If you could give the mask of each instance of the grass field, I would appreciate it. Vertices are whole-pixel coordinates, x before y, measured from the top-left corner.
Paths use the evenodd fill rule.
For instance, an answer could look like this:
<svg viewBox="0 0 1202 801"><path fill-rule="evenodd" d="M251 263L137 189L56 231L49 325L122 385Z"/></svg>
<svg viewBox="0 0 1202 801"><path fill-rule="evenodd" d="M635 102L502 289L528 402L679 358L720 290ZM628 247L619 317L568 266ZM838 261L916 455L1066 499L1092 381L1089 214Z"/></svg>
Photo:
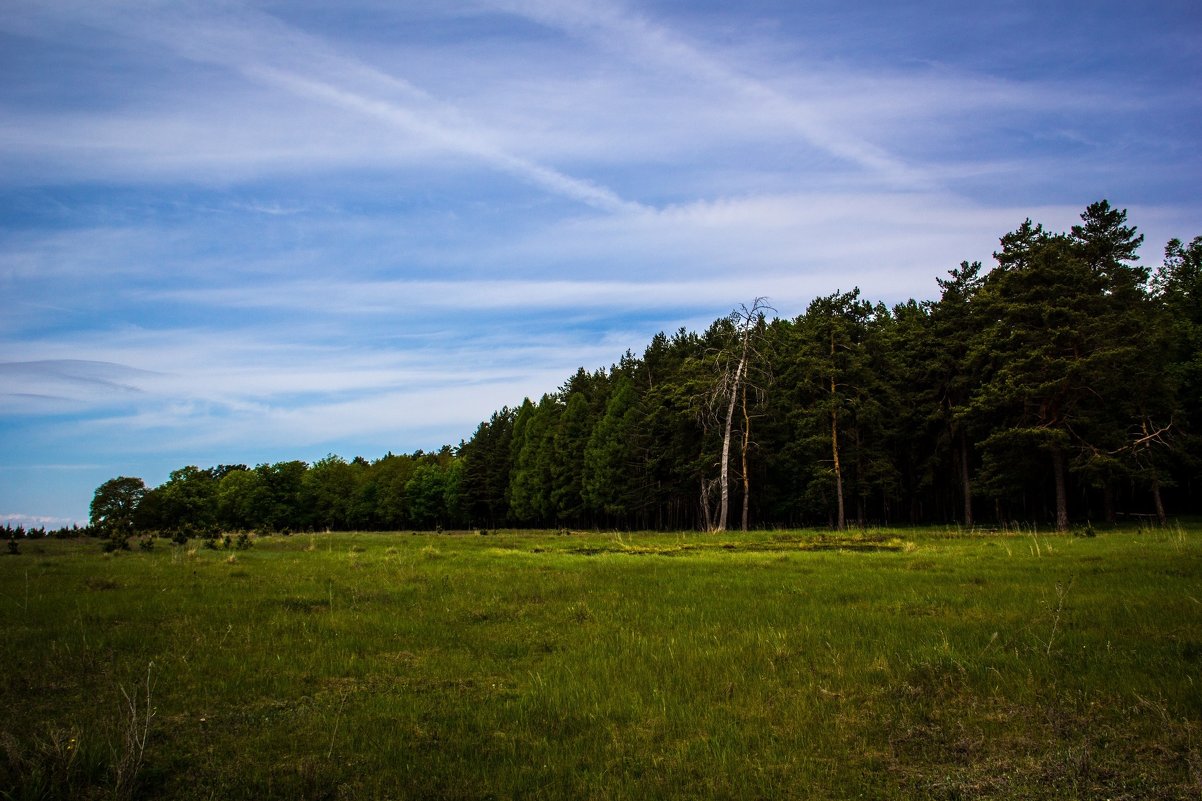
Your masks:
<svg viewBox="0 0 1202 801"><path fill-rule="evenodd" d="M884 530L843 537L815 532L661 535L495 533L488 535L347 534L261 538L246 552L157 543L154 550L103 555L97 540L24 542L19 555L0 555L0 798L350 799L967 798L1202 798L1202 527L1177 527L1076 537L1027 532L968 536L945 530Z"/></svg>

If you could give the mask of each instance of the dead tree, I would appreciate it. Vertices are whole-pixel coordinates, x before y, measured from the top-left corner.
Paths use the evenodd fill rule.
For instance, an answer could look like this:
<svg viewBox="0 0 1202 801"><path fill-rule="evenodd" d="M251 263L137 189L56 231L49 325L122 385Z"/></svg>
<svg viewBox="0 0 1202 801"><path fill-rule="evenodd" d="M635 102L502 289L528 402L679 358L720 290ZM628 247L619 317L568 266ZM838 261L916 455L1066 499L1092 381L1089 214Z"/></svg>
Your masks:
<svg viewBox="0 0 1202 801"><path fill-rule="evenodd" d="M757 297L750 307L744 305L732 312L728 319L733 324L736 336L733 352L727 351L721 354L719 362L722 370L716 389L716 400L721 400L725 405L719 481L720 502L716 519L712 521L711 530L722 531L726 529L729 511L729 492L730 454L735 412L744 389L752 362L758 355L755 345L766 311L773 310L764 297ZM747 488L746 467L744 457L744 475L745 497ZM746 526L746 512L743 520Z"/></svg>

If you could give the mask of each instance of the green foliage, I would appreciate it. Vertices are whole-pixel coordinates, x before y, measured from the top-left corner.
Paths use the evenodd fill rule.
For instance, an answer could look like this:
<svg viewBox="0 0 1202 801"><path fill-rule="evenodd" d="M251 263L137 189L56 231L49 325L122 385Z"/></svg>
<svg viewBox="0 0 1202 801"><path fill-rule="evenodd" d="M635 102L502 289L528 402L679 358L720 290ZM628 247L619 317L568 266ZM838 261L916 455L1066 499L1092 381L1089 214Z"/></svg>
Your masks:
<svg viewBox="0 0 1202 801"><path fill-rule="evenodd" d="M743 509L752 528L818 524L844 529L898 521L1004 525L1017 520L1068 527L1073 520L1115 523L1124 515L1154 515L1162 525L1172 514L1202 512L1202 237L1171 241L1155 274L1137 264L1142 238L1122 211L1101 200L1082 211L1080 223L1060 234L1028 219L1000 238L993 269L965 261L938 280L939 299L885 305L862 298L858 289L818 297L795 319L765 319L762 299L714 322L703 333L656 334L640 357L628 351L607 369L578 370L556 391L495 413L456 448L347 461L333 454L311 465L298 461L176 470L162 486L147 490L137 479L116 479L100 488L92 519L99 533L163 532L183 539L229 532L424 529L490 530L508 525L585 528L714 529L733 524Z"/></svg>
<svg viewBox="0 0 1202 801"><path fill-rule="evenodd" d="M129 539L128 535L112 535L102 540L102 551L106 553L111 553L130 550Z"/></svg>
<svg viewBox="0 0 1202 801"><path fill-rule="evenodd" d="M1073 468L1104 488L1117 478L1122 461L1111 458L1129 448L1131 427L1148 423L1173 404L1155 369L1149 369L1151 308L1145 291L1146 271L1130 265L1142 237L1123 224L1127 215L1103 202L1090 206L1070 235L1054 235L1026 225L1003 243L998 269L987 276L972 299L982 321L973 334L969 361L979 382L967 413L975 417L976 429L988 432L980 445L988 451L983 484L996 488L1016 484L1032 448L1048 457L1055 492L1057 526L1068 528L1067 469Z"/></svg>
<svg viewBox="0 0 1202 801"><path fill-rule="evenodd" d="M1157 321L1161 335L1156 342L1165 356L1166 381L1179 403L1173 438L1177 446L1173 450L1173 472L1182 475L1196 487L1202 486L1202 402L1202 235L1185 245L1175 238L1165 246L1163 265L1155 272L1151 284L1159 313Z"/></svg>
<svg viewBox="0 0 1202 801"><path fill-rule="evenodd" d="M489 421L481 423L472 438L461 446L459 454L462 465L459 487L461 513L471 525L483 524L494 528L508 518L507 490L509 486L512 460L511 443L515 412L506 407L493 414Z"/></svg>
<svg viewBox="0 0 1202 801"><path fill-rule="evenodd" d="M584 484L584 466L586 453L592 430L595 411L591 408L584 391L578 389L569 393L554 436L553 449L556 457L552 465L552 479L551 502L557 521L578 525L585 519Z"/></svg>
<svg viewBox="0 0 1202 801"><path fill-rule="evenodd" d="M630 379L622 378L617 383L605 408L605 412L590 437L583 456L582 487L582 499L589 508L605 516L620 516L631 512L638 503L639 479L640 424L641 418L637 395Z"/></svg>
<svg viewBox="0 0 1202 801"><path fill-rule="evenodd" d="M554 518L553 485L553 466L556 462L555 441L562 408L556 397L548 394L542 397L537 407L527 399L518 410L514 425L514 432L511 444L512 464L508 495L510 513L514 520L522 524L540 526L549 524Z"/></svg>
<svg viewBox="0 0 1202 801"><path fill-rule="evenodd" d="M423 464L418 466L405 486L408 511L407 519L415 528L430 529L442 526L448 519L447 509L448 479L447 471L435 464Z"/></svg>
<svg viewBox="0 0 1202 801"><path fill-rule="evenodd" d="M100 485L95 492L90 507L90 515L91 525L105 536L116 538L128 537L134 527L135 516L147 489L142 479L134 477L118 477L107 481Z"/></svg>
<svg viewBox="0 0 1202 801"><path fill-rule="evenodd" d="M217 517L224 529L237 530L253 528L263 523L263 511L268 506L263 475L259 470L240 469L229 471L219 480L215 496Z"/></svg>
<svg viewBox="0 0 1202 801"><path fill-rule="evenodd" d="M357 485L356 468L335 455L330 455L310 466L304 473L301 483L299 502L303 510L304 527L319 530L346 530L350 528Z"/></svg>
<svg viewBox="0 0 1202 801"><path fill-rule="evenodd" d="M269 529L279 531L287 531L304 528L304 521L301 512L301 497L304 476L308 468L304 462L295 460L268 465L264 464L254 468L261 478L263 489L263 497L260 515L261 524Z"/></svg>

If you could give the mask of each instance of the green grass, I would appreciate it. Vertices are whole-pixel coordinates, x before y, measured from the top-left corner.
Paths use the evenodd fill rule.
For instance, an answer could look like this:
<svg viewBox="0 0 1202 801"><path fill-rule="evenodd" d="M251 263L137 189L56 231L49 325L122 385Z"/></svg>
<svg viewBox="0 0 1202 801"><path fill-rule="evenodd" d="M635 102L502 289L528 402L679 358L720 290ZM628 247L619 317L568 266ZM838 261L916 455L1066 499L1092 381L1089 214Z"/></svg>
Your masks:
<svg viewBox="0 0 1202 801"><path fill-rule="evenodd" d="M496 798L797 798L1202 798L1202 528L1105 532L1090 538L1030 533L965 536L947 530L891 530L839 537L826 533L569 535L511 532L477 535L346 534L260 538L248 552L187 549L159 541L154 551L102 555L97 541L35 541L0 562L0 798L181 798L185 799ZM133 735L147 735L141 762ZM154 717L143 718L148 690Z"/></svg>

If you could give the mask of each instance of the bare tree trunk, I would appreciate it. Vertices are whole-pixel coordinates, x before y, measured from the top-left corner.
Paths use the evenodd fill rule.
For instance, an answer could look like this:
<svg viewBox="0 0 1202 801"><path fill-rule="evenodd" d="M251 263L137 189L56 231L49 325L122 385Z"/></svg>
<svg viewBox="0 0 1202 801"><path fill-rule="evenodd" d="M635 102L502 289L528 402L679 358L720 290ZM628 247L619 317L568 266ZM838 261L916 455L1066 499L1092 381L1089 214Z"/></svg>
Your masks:
<svg viewBox="0 0 1202 801"><path fill-rule="evenodd" d="M837 422L837 411L832 407L831 416L831 428L832 450L835 477L836 481L837 509L837 527L840 531L846 527L842 477L839 456Z"/></svg>
<svg viewBox="0 0 1202 801"><path fill-rule="evenodd" d="M748 452L750 428L750 421L747 409L746 388L744 385L742 397L742 408L744 424L741 443L743 493L742 502L742 512L741 529L745 532L749 530L749 505L750 483L748 468Z"/></svg>
<svg viewBox="0 0 1202 801"><path fill-rule="evenodd" d="M855 520L857 527L862 528L866 527L866 513L865 498L863 493L864 475L860 434L860 427L857 425L852 428L852 439L855 453L854 474L856 481L856 499L855 512L856 516Z"/></svg>
<svg viewBox="0 0 1202 801"><path fill-rule="evenodd" d="M962 430L959 434L960 444L960 474L963 496L963 510L964 526L971 529L974 524L972 502L972 491L969 467L969 456L967 439Z"/></svg>
<svg viewBox="0 0 1202 801"><path fill-rule="evenodd" d="M835 352L835 340L834 333L832 330L831 340L832 371L830 375L831 427L831 436L833 463L836 482L837 506L837 529L843 531L846 527L846 522L843 492L843 482L839 455L838 436L837 391L836 379L833 368Z"/></svg>
<svg viewBox="0 0 1202 801"><path fill-rule="evenodd" d="M1162 500L1158 480L1153 480L1151 489L1154 503L1155 510L1159 524L1163 526L1167 524L1167 518Z"/></svg>
<svg viewBox="0 0 1202 801"><path fill-rule="evenodd" d="M735 408L738 401L738 394L747 357L746 337L743 350L730 391L731 395L726 414L721 458L720 479L720 510L715 531L725 531L728 518L729 498L729 458Z"/></svg>
<svg viewBox="0 0 1202 801"><path fill-rule="evenodd" d="M710 532L714 531L716 526L715 513L712 503L712 498L714 486L713 480L708 480L702 476L700 483L700 505L705 528L705 531Z"/></svg>
<svg viewBox="0 0 1202 801"><path fill-rule="evenodd" d="M722 385L722 391L729 394L726 407L720 465L719 489L720 493L720 506L713 530L725 532L729 516L730 451L733 433L734 412L750 368L750 360L754 354L753 337L757 326L763 317L764 310L772 308L765 303L765 298L755 298L751 307L743 306L731 314L730 321L735 324L739 339L739 357L733 378L726 372Z"/></svg>
<svg viewBox="0 0 1202 801"><path fill-rule="evenodd" d="M1056 498L1056 522L1058 531L1067 531L1069 527L1069 520L1067 506L1067 495L1064 454L1061 448L1056 445L1052 451Z"/></svg>

